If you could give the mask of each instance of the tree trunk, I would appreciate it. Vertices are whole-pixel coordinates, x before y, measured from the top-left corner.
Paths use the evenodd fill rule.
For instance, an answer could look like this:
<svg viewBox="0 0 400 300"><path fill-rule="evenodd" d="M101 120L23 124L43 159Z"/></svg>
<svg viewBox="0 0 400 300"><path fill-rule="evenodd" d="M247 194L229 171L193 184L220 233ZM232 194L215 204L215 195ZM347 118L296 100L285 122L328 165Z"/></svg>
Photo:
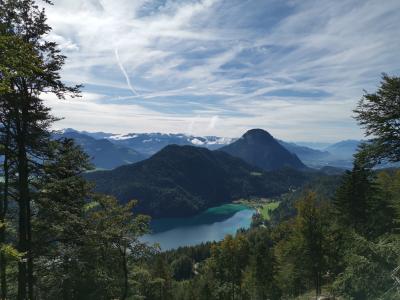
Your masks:
<svg viewBox="0 0 400 300"><path fill-rule="evenodd" d="M33 267L33 261L32 244L31 213L30 201L28 201L27 204L27 243L28 253L27 262L27 273L28 287L28 291L29 299L33 300L34 298L34 288Z"/></svg>
<svg viewBox="0 0 400 300"><path fill-rule="evenodd" d="M124 247L124 250L119 250L121 251L123 268L124 276L124 288L123 293L121 297L121 300L125 300L127 298L128 294L128 271L126 255L126 247Z"/></svg>
<svg viewBox="0 0 400 300"><path fill-rule="evenodd" d="M25 253L24 257L18 264L18 300L26 300L27 269L27 259L28 254L27 231L27 201L29 193L25 183L26 183L27 178L25 170L25 164L23 160L23 155L19 154L19 164L18 168L19 172L19 177L18 182L20 194L19 199L19 208L18 249L20 253Z"/></svg>
<svg viewBox="0 0 400 300"><path fill-rule="evenodd" d="M19 192L19 196L18 200L19 208L18 249L21 253L25 253L24 257L18 264L18 300L25 300L27 295L27 283L29 279L27 271L27 264L30 254L30 250L28 240L28 223L30 219L28 216L30 199L29 198L29 177L28 160L26 148L27 124L26 125L27 114L25 105L23 103L22 108L22 115L18 112L16 120L17 138L16 136L17 146L17 159L18 177L17 188Z"/></svg>
<svg viewBox="0 0 400 300"><path fill-rule="evenodd" d="M0 229L0 243L2 246L5 242L5 235L6 227L5 223L8 206L8 198L9 190L8 192L9 184L9 149L10 139L9 126L6 126L5 130L6 130L5 150L3 163L4 179L3 197L0 203L0 212L1 210L0 219L1 224L2 222L2 226ZM7 263L5 255L2 251L0 254L0 271L1 293L1 299L7 299L7 282L6 267Z"/></svg>

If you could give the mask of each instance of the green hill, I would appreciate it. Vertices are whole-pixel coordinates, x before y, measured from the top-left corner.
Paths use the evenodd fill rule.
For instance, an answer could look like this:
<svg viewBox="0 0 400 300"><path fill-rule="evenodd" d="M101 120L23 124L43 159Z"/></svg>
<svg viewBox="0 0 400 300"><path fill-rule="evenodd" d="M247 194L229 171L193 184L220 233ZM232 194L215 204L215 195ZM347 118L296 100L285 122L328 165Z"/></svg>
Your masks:
<svg viewBox="0 0 400 300"><path fill-rule="evenodd" d="M221 151L211 151L207 149L190 146L169 145L149 159L133 164L124 166L108 171L99 171L84 175L96 184L95 191L113 195L123 202L133 199L139 200L138 210L154 217L172 217L193 215L210 207L229 202L239 198L260 197L269 197L279 195L286 192L291 188L301 185L309 179L312 174L290 169L284 169L273 172L265 172L241 160Z"/></svg>

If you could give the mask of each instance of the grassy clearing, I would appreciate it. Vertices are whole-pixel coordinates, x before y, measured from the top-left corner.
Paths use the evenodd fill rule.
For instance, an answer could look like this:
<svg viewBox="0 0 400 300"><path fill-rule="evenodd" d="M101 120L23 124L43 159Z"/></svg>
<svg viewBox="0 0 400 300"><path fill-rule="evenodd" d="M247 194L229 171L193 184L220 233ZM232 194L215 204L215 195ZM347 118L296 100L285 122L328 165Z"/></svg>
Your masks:
<svg viewBox="0 0 400 300"><path fill-rule="evenodd" d="M278 201L268 203L264 204L263 203L259 211L261 214L264 220L269 220L270 218L270 213L278 207L280 202Z"/></svg>
<svg viewBox="0 0 400 300"><path fill-rule="evenodd" d="M274 199L268 199L262 198L260 199L241 199L237 201L235 201L235 203L244 205L252 208L256 210L261 215L264 220L269 220L270 218L270 213L278 207L280 202Z"/></svg>

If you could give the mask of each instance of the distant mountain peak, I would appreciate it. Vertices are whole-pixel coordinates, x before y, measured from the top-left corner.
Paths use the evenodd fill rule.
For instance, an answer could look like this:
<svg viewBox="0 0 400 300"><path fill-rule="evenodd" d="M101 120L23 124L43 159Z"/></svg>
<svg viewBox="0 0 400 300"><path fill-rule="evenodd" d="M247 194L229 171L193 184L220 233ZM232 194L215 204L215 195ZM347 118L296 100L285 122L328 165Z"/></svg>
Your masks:
<svg viewBox="0 0 400 300"><path fill-rule="evenodd" d="M256 139L270 140L268 141L274 140L274 138L270 133L265 130L261 129L252 129L250 130L249 130L241 137L247 139L249 138Z"/></svg>
<svg viewBox="0 0 400 300"><path fill-rule="evenodd" d="M285 167L289 167L297 169L305 169L306 167L296 155L290 152L285 148L268 132L262 129L253 129L248 131L237 141L220 149L222 151L226 152L231 155L240 158L253 165L266 170L270 170L279 169Z"/></svg>

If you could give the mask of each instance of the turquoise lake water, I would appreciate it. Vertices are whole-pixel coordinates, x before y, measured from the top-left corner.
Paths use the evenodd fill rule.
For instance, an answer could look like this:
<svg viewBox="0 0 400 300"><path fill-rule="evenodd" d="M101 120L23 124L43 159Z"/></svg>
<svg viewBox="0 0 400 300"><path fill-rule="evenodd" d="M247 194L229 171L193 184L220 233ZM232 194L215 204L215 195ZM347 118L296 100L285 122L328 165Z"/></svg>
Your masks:
<svg viewBox="0 0 400 300"><path fill-rule="evenodd" d="M152 233L142 237L142 241L146 242L150 244L158 243L162 250L167 250L177 248L181 246L185 246L194 245L209 241L217 241L221 240L228 234L235 234L238 229L243 228L249 228L254 210L239 204L226 204L221 206L211 208L197 215L186 218L173 218L157 219L151 222Z"/></svg>

